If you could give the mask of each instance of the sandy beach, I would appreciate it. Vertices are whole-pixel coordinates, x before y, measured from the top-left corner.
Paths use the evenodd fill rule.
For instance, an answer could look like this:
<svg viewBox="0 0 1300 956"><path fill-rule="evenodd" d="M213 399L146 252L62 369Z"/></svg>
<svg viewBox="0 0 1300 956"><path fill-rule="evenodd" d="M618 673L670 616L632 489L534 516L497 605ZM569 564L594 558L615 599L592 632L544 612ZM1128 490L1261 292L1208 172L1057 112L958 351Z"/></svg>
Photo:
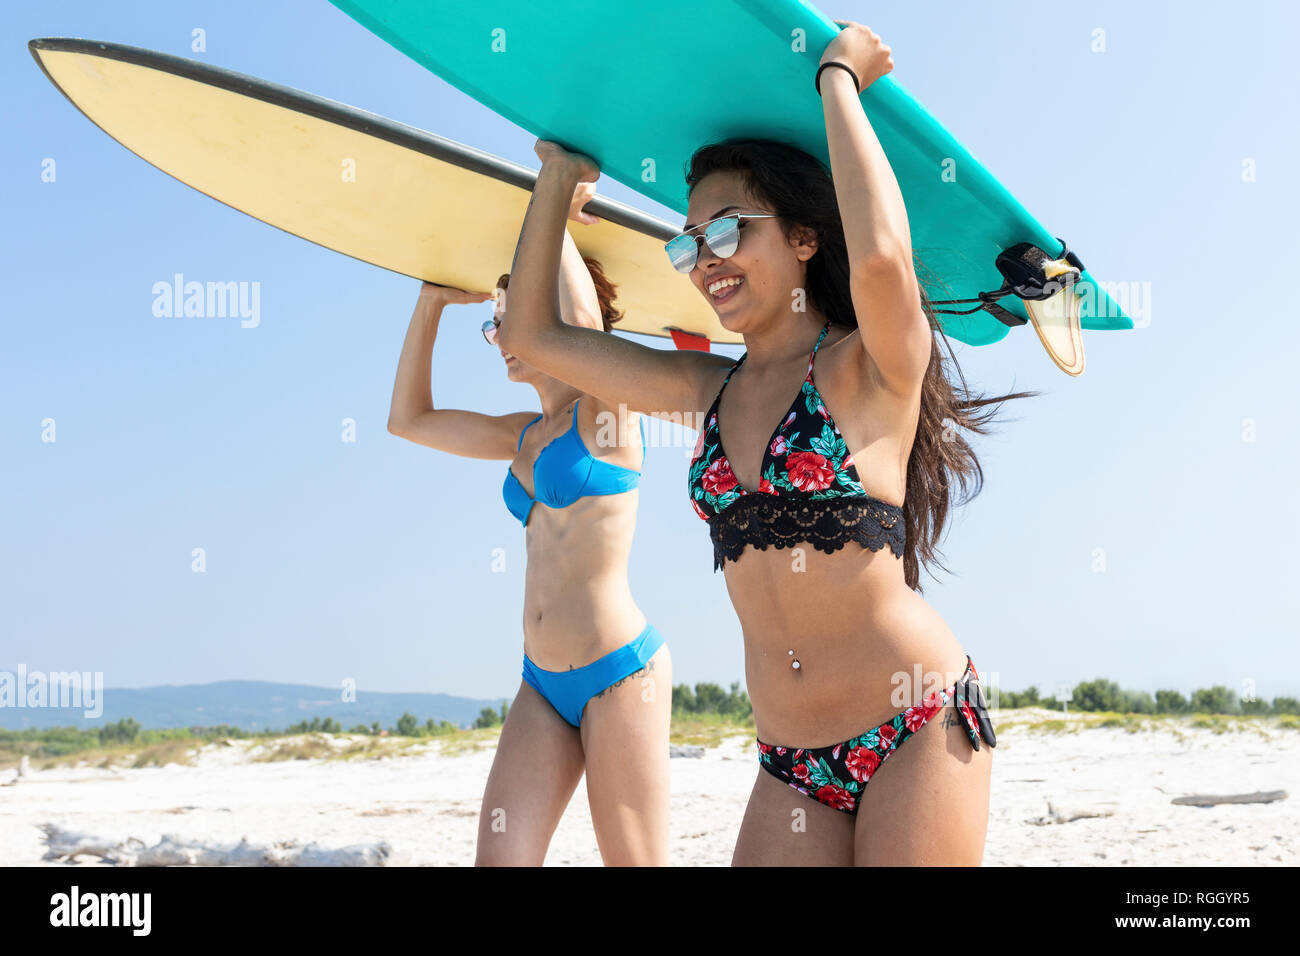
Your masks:
<svg viewBox="0 0 1300 956"><path fill-rule="evenodd" d="M48 848L43 824L117 843L133 839L148 848L170 834L180 844L308 845L326 849L386 844L384 860L391 865L471 865L479 801L493 756L492 731L469 738L412 742L337 736L329 744L339 752L360 742L403 751L392 756L265 761L267 744L246 739L205 745L190 757L191 764L111 770L82 763L29 771L20 781L0 788L0 863L11 865L67 865L43 859ZM1032 709L994 715L998 734L984 866L1045 865L1294 865L1300 857L1300 733L1270 720L1223 722L1234 729L1193 726L1193 718L1162 719L1142 730L1096 726L1097 715L1072 715L1060 726L1060 715ZM751 738L737 736L672 761L671 855L674 866L727 865L757 767ZM600 865L584 788L581 784L551 844L547 865ZM1286 790L1285 800L1206 807L1174 805L1172 799L1191 794L1234 794ZM270 746L294 746L302 740L284 737ZM101 864L97 856L80 856L79 865ZM14 780L12 769L0 771L0 784Z"/></svg>

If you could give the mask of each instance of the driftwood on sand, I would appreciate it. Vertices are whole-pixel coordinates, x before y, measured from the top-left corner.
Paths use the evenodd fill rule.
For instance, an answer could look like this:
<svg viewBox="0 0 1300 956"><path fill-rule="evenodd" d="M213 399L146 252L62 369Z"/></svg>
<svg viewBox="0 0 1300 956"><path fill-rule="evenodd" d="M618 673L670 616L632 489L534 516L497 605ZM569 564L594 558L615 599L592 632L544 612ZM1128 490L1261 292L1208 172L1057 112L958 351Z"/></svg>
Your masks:
<svg viewBox="0 0 1300 956"><path fill-rule="evenodd" d="M28 755L23 755L17 768L15 777L11 780L5 781L1 786L14 786L30 775L30 761Z"/></svg>
<svg viewBox="0 0 1300 956"><path fill-rule="evenodd" d="M702 758L705 754L705 747L697 745L684 745L670 744L669 751L670 758Z"/></svg>
<svg viewBox="0 0 1300 956"><path fill-rule="evenodd" d="M236 844L209 844L168 834L152 847L133 837L117 840L69 831L48 823L40 825L48 848L42 859L47 861L76 862L78 857L93 857L117 866L385 866L392 860L392 850L386 842L356 845L332 849L313 843L303 845L291 840L264 846L249 844L245 838Z"/></svg>
<svg viewBox="0 0 1300 956"><path fill-rule="evenodd" d="M1172 799L1171 804L1205 807L1227 804L1270 803L1288 798L1287 793L1284 789L1273 791L1258 791L1246 794L1218 795L1194 794Z"/></svg>
<svg viewBox="0 0 1300 956"><path fill-rule="evenodd" d="M1069 823L1081 819L1108 817L1114 814L1114 810L1086 810L1064 811L1053 807L1052 803L1048 801L1047 806L1048 812L1046 816L1028 819L1027 823L1038 826Z"/></svg>

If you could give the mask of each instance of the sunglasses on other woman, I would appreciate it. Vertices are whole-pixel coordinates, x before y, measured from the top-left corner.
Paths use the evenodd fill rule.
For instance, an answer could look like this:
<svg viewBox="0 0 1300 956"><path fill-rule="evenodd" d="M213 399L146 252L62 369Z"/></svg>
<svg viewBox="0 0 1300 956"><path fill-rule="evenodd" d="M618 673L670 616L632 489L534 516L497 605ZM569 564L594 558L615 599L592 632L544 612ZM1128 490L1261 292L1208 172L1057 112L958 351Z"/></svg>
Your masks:
<svg viewBox="0 0 1300 956"><path fill-rule="evenodd" d="M699 225L677 236L664 245L674 269L682 273L690 273L697 264L701 240L718 258L727 259L738 250L742 221L751 219L780 218L772 214L742 214L732 213ZM703 236L693 234L695 230L704 228Z"/></svg>
<svg viewBox="0 0 1300 956"><path fill-rule="evenodd" d="M483 322L481 329L483 335L488 344L496 346L499 326L501 319L504 314L504 306L505 290L499 287L494 292L495 305L493 318Z"/></svg>

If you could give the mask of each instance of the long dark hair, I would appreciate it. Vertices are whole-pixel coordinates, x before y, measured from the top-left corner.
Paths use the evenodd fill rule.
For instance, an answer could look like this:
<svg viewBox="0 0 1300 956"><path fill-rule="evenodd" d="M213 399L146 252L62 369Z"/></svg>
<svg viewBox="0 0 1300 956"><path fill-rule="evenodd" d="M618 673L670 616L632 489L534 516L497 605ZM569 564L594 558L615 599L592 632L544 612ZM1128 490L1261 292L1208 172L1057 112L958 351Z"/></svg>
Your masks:
<svg viewBox="0 0 1300 956"><path fill-rule="evenodd" d="M923 307L932 331L930 360L923 379L917 432L908 459L904 508L906 538L904 569L907 585L920 593L920 569L933 565L945 571L938 545L951 508L972 500L982 488L983 472L977 457L961 430L984 434L1006 400L1035 396L1037 392L1017 392L991 397L971 393L949 341L936 320L925 289L929 274L919 259L914 256ZM806 299L833 323L855 330L857 323L851 296L848 253L831 173L815 157L789 144L765 139L734 139L704 146L691 157L685 181L691 189L710 173L732 171L741 173L750 197L764 202L776 214L787 239L801 226L816 231L819 251L807 261Z"/></svg>

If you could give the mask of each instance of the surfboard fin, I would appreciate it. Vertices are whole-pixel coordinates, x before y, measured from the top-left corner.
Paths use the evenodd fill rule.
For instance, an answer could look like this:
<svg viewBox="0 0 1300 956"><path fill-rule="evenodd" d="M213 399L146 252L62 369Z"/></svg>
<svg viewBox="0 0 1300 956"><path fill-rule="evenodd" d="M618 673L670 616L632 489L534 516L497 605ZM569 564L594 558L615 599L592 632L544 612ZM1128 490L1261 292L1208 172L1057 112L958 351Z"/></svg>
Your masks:
<svg viewBox="0 0 1300 956"><path fill-rule="evenodd" d="M1074 290L1075 283L1081 278L1082 262L1062 243L1064 251L1060 258L1050 259L1037 247L1025 244L1007 251L1020 250L1020 259L1032 272L1017 284L1008 269L1002 272L1013 285L1013 290L1022 300L1042 345L1055 364L1065 373L1076 377L1084 371L1085 363L1080 316L1081 298Z"/></svg>
<svg viewBox="0 0 1300 956"><path fill-rule="evenodd" d="M1081 331L1080 308L1081 298L1073 289L1074 282L1071 278L1060 291L1046 299L1038 300L1023 300L1041 343L1054 363L1067 374L1077 377L1085 370L1085 358Z"/></svg>
<svg viewBox="0 0 1300 956"><path fill-rule="evenodd" d="M1069 375L1078 376L1084 371L1085 362L1081 330L1081 297L1073 291L1075 283L1081 278L1085 266L1060 238L1062 252L1055 260L1033 243L1019 243L1004 250L997 257L995 263L1005 282L999 290L978 293L978 299L934 300L931 306L978 302L972 308L963 310L933 309L936 313L969 314L983 309L1011 327L1025 324L1025 320L999 305L996 300L1012 294L1022 301L1043 347L1056 365Z"/></svg>

